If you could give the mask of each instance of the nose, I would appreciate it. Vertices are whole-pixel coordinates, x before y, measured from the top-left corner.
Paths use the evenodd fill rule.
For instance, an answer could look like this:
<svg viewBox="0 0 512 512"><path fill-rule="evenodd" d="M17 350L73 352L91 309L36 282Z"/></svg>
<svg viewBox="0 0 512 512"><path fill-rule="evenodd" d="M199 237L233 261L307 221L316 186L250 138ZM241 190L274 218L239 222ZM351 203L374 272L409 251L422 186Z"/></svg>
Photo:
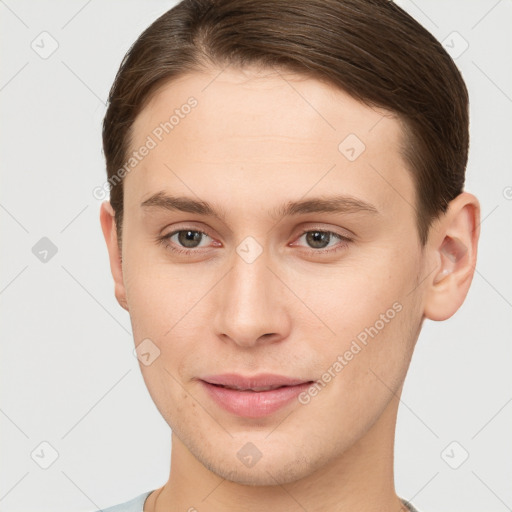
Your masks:
<svg viewBox="0 0 512 512"><path fill-rule="evenodd" d="M215 301L217 305L214 327L218 336L239 346L247 348L264 343L274 343L288 336L291 326L290 315L285 302L290 299L286 294L286 288L278 278L274 269L270 270L268 259L264 251L256 260L249 263L235 253L232 262L232 267L215 291Z"/></svg>

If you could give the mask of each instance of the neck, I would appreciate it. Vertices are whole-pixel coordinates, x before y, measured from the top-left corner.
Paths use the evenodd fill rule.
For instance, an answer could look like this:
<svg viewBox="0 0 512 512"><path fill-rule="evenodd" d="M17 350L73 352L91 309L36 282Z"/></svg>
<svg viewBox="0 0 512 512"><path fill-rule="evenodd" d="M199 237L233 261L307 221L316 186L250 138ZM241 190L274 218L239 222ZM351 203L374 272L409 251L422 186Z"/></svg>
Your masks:
<svg viewBox="0 0 512 512"><path fill-rule="evenodd" d="M173 432L172 437L171 469L168 482L148 497L143 512L167 512L190 511L226 512L239 509L249 512L277 510L319 512L379 512L383 511L400 512L407 510L395 492L394 485L393 459L395 427L399 396L395 396L378 419L360 439L338 457L326 463L319 461L320 467L298 480L283 484L261 486L247 485L222 478L200 463Z"/></svg>

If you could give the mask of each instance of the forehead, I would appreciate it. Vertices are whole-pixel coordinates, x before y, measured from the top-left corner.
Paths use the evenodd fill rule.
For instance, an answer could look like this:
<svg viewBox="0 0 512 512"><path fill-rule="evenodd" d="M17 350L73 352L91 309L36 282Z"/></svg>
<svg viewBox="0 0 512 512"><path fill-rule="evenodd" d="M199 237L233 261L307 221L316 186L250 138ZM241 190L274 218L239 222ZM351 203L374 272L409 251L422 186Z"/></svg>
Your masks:
<svg viewBox="0 0 512 512"><path fill-rule="evenodd" d="M161 87L144 108L133 125L131 151L136 150L151 139L155 145L126 177L125 200L140 199L165 188L180 186L182 192L190 192L186 184L193 185L195 195L204 195L214 187L222 201L220 184L229 184L230 192L237 186L253 198L260 186L262 190L272 185L295 196L306 194L308 186L324 193L334 186L343 186L353 195L368 194L383 206L397 199L396 189L412 198L413 186L400 152L402 137L401 125L394 115L382 109L368 107L337 88L314 79L290 73L249 68L243 70L227 69L185 75ZM376 198L375 185L384 192Z"/></svg>
<svg viewBox="0 0 512 512"><path fill-rule="evenodd" d="M233 69L228 67L224 70L187 74L160 87L135 121L133 129L134 136L144 134L171 117L175 110L180 110L192 96L199 104L193 110L194 133L182 128L178 130L184 140L205 135L212 140L222 139L226 136L239 137L260 135L264 137L284 137L292 141L313 143L320 140L335 143L349 130L370 142L372 129L386 117L386 121L379 131L379 136L386 134L389 139L400 138L400 130L398 122L393 114L380 108L371 108L359 102L340 89L320 81L293 73L255 68Z"/></svg>

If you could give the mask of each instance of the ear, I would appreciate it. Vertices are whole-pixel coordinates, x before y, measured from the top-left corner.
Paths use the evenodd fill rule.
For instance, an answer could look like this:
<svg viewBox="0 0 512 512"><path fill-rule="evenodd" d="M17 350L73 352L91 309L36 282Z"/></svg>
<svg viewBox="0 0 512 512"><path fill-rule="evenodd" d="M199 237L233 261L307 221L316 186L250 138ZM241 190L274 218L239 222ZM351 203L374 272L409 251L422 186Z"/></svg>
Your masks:
<svg viewBox="0 0 512 512"><path fill-rule="evenodd" d="M105 201L101 204L100 215L100 222L108 250L111 270L114 281L115 291L115 296L119 304L128 311L128 305L126 299L126 292L123 279L122 264L122 260L118 244L114 211L109 201Z"/></svg>
<svg viewBox="0 0 512 512"><path fill-rule="evenodd" d="M429 237L428 248L436 269L428 278L424 310L425 317L437 321L447 320L457 311L464 301L468 292L474 273L477 255L477 248L480 232L480 205L478 200L474 195L464 192L449 203L448 210L441 218Z"/></svg>

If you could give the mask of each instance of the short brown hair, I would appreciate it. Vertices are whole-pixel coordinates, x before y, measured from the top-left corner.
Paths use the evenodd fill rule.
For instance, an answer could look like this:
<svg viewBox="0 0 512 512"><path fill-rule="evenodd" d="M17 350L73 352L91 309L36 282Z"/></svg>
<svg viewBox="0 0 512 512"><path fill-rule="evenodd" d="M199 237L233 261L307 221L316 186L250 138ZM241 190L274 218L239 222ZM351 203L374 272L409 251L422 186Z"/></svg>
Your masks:
<svg viewBox="0 0 512 512"><path fill-rule="evenodd" d="M397 114L404 128L402 152L414 179L416 194L415 203L417 228L422 246L426 243L431 223L463 189L469 142L468 92L461 75L453 61L438 41L405 11L389 0L183 0L160 17L143 32L124 57L109 94L108 107L103 124L103 144L109 183L125 162L129 151L133 123L149 99L160 86L181 75L211 67L258 65L265 67L278 67L331 83L366 105L380 107ZM110 189L110 201L115 212L118 239L121 244L123 212L123 180Z"/></svg>

